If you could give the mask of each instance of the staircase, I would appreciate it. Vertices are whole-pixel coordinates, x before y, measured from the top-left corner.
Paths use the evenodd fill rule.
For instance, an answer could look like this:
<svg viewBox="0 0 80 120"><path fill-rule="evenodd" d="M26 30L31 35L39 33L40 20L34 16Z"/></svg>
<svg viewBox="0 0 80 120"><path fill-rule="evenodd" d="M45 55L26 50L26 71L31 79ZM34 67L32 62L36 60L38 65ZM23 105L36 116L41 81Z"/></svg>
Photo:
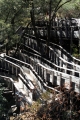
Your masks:
<svg viewBox="0 0 80 120"><path fill-rule="evenodd" d="M16 100L17 98L18 97L23 98L25 102L26 102L30 105L32 105L33 101L34 101L33 96L35 93L38 100L38 98L42 99L40 97L42 93L49 89L52 90L56 91L56 93L60 93L61 92L60 89L61 87L65 87L68 91L71 87L76 93L80 94L80 60L77 59L73 57L65 50L60 46L52 43L50 43L49 50L48 60L45 55L46 44L46 41L42 39L40 39L40 47L41 49L38 48L38 45L36 40L34 36L31 36L25 33L24 35L25 43L21 43L21 50L17 52L16 57L14 58L12 53L11 56L8 56L4 53L0 55L0 78L3 78L6 83L8 88L11 89L11 92L14 93Z"/></svg>
<svg viewBox="0 0 80 120"><path fill-rule="evenodd" d="M32 72L30 72L29 68L29 64L23 62L17 59L11 57L4 54L1 54L0 61L1 72L0 73L0 78L2 78L7 82L7 84L8 86L8 83L8 82L9 81L10 84L11 85L7 87L10 87L8 88L12 90L13 93L14 91L15 96L19 96L18 97L20 96L24 98L24 101L31 105L33 100L33 92L36 86L36 91L38 92L38 96L40 96L41 92L41 91L37 82L36 83L37 78L34 76ZM8 73L6 72L8 69ZM17 80L14 79L16 78ZM37 98L37 95L36 96Z"/></svg>
<svg viewBox="0 0 80 120"><path fill-rule="evenodd" d="M34 69L38 72L36 67L36 63L38 65L40 65L41 69L40 68L40 73L37 75L41 75L42 78L45 83L47 82L51 82L53 86L54 82L56 85L60 85L62 86L65 82L65 87L67 83L68 88L67 86L68 90L70 86L70 81L72 82L72 86L75 91L79 93L79 83L80 71L79 73L80 69L80 60L77 59L73 57L65 50L60 46L52 43L50 43L49 50L49 57L47 60L44 55L45 47L46 47L45 40L40 39L41 41L40 46L41 44L41 50L38 49L37 41L36 40L34 36L32 36L25 34L24 36L25 42L25 46L23 43L22 45L24 46L24 50L23 50L18 54L20 55L19 59L23 59L21 60L27 62L32 65ZM46 71L45 73L46 69L48 71L46 75L45 76ZM29 50L27 49L29 46ZM48 80L47 78L48 76ZM54 77L51 77L52 76Z"/></svg>

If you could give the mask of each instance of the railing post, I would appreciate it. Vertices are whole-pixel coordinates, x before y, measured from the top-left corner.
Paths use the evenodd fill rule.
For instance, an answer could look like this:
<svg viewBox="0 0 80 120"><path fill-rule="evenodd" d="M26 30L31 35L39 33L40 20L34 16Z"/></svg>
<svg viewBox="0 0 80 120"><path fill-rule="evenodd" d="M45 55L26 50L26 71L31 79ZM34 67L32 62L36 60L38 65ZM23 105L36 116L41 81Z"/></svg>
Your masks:
<svg viewBox="0 0 80 120"><path fill-rule="evenodd" d="M39 65L37 63L37 72L39 76Z"/></svg>
<svg viewBox="0 0 80 120"><path fill-rule="evenodd" d="M38 69L39 73L40 78L41 76L41 66L39 65L38 67L39 71Z"/></svg>
<svg viewBox="0 0 80 120"><path fill-rule="evenodd" d="M13 82L11 80L12 86L12 90L14 93L13 86Z"/></svg>
<svg viewBox="0 0 80 120"><path fill-rule="evenodd" d="M74 34L73 30L74 31L73 26L72 25L71 28L71 35L70 48L70 54L72 55L73 42Z"/></svg>
<svg viewBox="0 0 80 120"><path fill-rule="evenodd" d="M9 61L8 63L8 70L9 68Z"/></svg>
<svg viewBox="0 0 80 120"><path fill-rule="evenodd" d="M6 69L6 60L5 62L5 71Z"/></svg>
<svg viewBox="0 0 80 120"><path fill-rule="evenodd" d="M48 55L50 59L51 54L50 56L50 48L49 50L49 55ZM49 46L48 45L48 47L49 47Z"/></svg>
<svg viewBox="0 0 80 120"><path fill-rule="evenodd" d="M1 60L1 65L3 70L3 60Z"/></svg>
<svg viewBox="0 0 80 120"><path fill-rule="evenodd" d="M54 52L54 62L56 65L56 54Z"/></svg>
<svg viewBox="0 0 80 120"><path fill-rule="evenodd" d="M54 86L54 70L52 73L52 83Z"/></svg>
<svg viewBox="0 0 80 120"><path fill-rule="evenodd" d="M70 97L70 118L72 118L72 105L71 94ZM70 75L70 91L71 93L72 81L72 77ZM69 92L69 94L70 94L70 93Z"/></svg>
<svg viewBox="0 0 80 120"><path fill-rule="evenodd" d="M32 47L34 50L34 40L32 38Z"/></svg>
<svg viewBox="0 0 80 120"><path fill-rule="evenodd" d="M44 82L46 82L46 69L44 69Z"/></svg>
<svg viewBox="0 0 80 120"><path fill-rule="evenodd" d="M62 88L62 84L61 83L62 83L62 79L61 78L62 78L62 74L60 73L60 90Z"/></svg>
<svg viewBox="0 0 80 120"><path fill-rule="evenodd" d="M52 63L54 60L54 53L52 51Z"/></svg>
<svg viewBox="0 0 80 120"><path fill-rule="evenodd" d="M68 63L65 63L66 68L67 70L68 64Z"/></svg>
<svg viewBox="0 0 80 120"><path fill-rule="evenodd" d="M61 47L62 45L62 27L59 27L60 36L59 37L59 41Z"/></svg>
<svg viewBox="0 0 80 120"><path fill-rule="evenodd" d="M80 56L80 25L79 27L79 54ZM79 58L80 58L80 57L79 57Z"/></svg>
<svg viewBox="0 0 80 120"><path fill-rule="evenodd" d="M44 79L44 68L42 68L43 70L43 81Z"/></svg>
<svg viewBox="0 0 80 120"><path fill-rule="evenodd" d="M60 67L62 67L62 60L60 60Z"/></svg>
<svg viewBox="0 0 80 120"><path fill-rule="evenodd" d="M13 73L13 64L12 66L12 75Z"/></svg>
<svg viewBox="0 0 80 120"><path fill-rule="evenodd" d="M74 71L71 71L71 75L75 76L74 75Z"/></svg>
<svg viewBox="0 0 80 120"><path fill-rule="evenodd" d="M37 73L37 64L35 62L35 70Z"/></svg>
<svg viewBox="0 0 80 120"><path fill-rule="evenodd" d="M16 77L18 75L17 72L17 66L16 69Z"/></svg>

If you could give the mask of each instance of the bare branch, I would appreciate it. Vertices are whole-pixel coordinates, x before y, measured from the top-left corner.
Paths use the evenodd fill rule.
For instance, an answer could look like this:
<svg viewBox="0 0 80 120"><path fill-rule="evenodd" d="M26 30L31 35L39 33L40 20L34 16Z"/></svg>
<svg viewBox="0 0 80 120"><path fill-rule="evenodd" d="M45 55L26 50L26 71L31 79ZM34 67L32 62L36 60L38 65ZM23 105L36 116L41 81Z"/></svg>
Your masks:
<svg viewBox="0 0 80 120"><path fill-rule="evenodd" d="M62 6L71 1L73 0L68 0L61 4L61 5L59 4L63 1L61 0L59 0L59 1L53 13L51 21L52 19L53 21L54 16L55 18L56 13Z"/></svg>
<svg viewBox="0 0 80 120"><path fill-rule="evenodd" d="M69 2L73 0L69 0L63 3L59 6L58 7L56 10L57 11L64 5Z"/></svg>
<svg viewBox="0 0 80 120"><path fill-rule="evenodd" d="M10 10L9 10L5 20L5 24L7 22L10 12Z"/></svg>
<svg viewBox="0 0 80 120"><path fill-rule="evenodd" d="M62 1L63 0L59 0L59 1L55 9L55 11L56 11L58 7Z"/></svg>

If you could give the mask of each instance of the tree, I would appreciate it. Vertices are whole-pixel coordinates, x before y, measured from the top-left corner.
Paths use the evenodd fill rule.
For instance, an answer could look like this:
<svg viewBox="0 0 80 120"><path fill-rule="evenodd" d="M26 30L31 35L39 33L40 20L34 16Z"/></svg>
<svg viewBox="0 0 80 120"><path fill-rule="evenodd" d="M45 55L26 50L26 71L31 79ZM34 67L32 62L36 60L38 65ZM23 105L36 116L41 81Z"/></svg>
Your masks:
<svg viewBox="0 0 80 120"><path fill-rule="evenodd" d="M80 6L79 8L80 4L80 1L78 0L77 0L74 5L75 7L74 12L75 10L76 16L74 16L80 18ZM75 14L74 13L74 15L75 15Z"/></svg>
<svg viewBox="0 0 80 120"><path fill-rule="evenodd" d="M62 17L67 17L65 16L70 17L76 18L74 17L79 18L80 16L80 6L79 8L80 4L80 1L78 0L74 1L76 0L72 0L71 2L65 5L60 8L59 12L59 14L60 12Z"/></svg>
<svg viewBox="0 0 80 120"><path fill-rule="evenodd" d="M19 0L15 1L17 0L3 0L1 1L0 2L0 17L1 15L0 19L1 17L0 22L0 29L2 36L2 38L0 38L0 42L2 40L6 41L4 40L7 40L6 46L7 50L6 48L7 51L12 45L13 47L13 44L17 43L19 39L17 35L15 33L16 30L19 25L22 26L20 25L25 25L25 18L26 20L26 24L27 22L27 16L29 16L27 9L29 6L29 2L26 0L21 0L23 1ZM8 55L8 50L7 53Z"/></svg>
<svg viewBox="0 0 80 120"><path fill-rule="evenodd" d="M40 14L42 11L42 14L40 15L44 16L40 18L44 18L45 17L45 13L48 13L49 19L48 18L47 31L47 37L46 46L47 44L46 51L46 56L48 57L49 53L49 49L48 45L49 47L50 37L51 27L51 23L56 16L57 13L59 9L67 3L73 1L71 0L58 0L54 1L50 0L45 0L43 4L43 1L41 0L42 1L36 0L34 0L32 4L31 19L35 34L36 37L39 43L39 37L38 39L35 25L36 16L35 14L36 12L34 11L38 9ZM34 8L33 6L34 4Z"/></svg>
<svg viewBox="0 0 80 120"><path fill-rule="evenodd" d="M9 1L11 0L4 0L0 1L0 13L1 19L0 21L2 21L0 26L0 30L4 35L2 39L1 37L1 41L3 39L7 40L7 45L6 43L7 49L11 47L14 44L20 41L19 40L19 39L17 35L15 35L15 30L16 32L17 27L22 25L26 26L27 24L30 20L30 19L27 19L31 17L31 19L32 24L34 29L35 35L38 41L39 44L39 36L37 34L35 23L36 19L45 18L46 14L47 13L49 17L47 27L47 38L46 45L49 46L50 37L51 23L56 16L56 14L60 8L66 4L67 3L71 1L72 0L54 0L56 1L48 0L43 0L45 1L41 0L42 1L36 0L21 0L23 1L17 0L18 1L14 0ZM48 47L46 47L46 55L48 55ZM32 10L31 10L31 6L32 2L34 6L34 9L32 6ZM4 29L4 31L1 30ZM32 11L30 12L30 10ZM30 14L31 13L31 16L30 15Z"/></svg>

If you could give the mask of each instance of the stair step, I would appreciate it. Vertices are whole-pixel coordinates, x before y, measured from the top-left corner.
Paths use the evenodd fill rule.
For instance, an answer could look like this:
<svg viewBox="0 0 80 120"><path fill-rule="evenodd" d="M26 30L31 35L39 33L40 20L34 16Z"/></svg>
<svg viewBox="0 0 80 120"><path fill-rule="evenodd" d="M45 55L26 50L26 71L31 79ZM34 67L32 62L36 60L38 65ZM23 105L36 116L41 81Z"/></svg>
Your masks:
<svg viewBox="0 0 80 120"><path fill-rule="evenodd" d="M6 94L13 93L13 91L3 91L3 94Z"/></svg>

